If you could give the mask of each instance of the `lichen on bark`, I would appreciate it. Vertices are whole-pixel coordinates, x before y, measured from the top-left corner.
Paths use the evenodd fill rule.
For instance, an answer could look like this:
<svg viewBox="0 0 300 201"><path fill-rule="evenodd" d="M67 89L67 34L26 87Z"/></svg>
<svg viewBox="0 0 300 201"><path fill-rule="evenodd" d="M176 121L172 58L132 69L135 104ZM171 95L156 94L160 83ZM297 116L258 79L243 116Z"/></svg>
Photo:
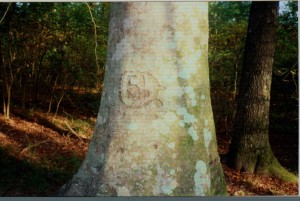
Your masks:
<svg viewBox="0 0 300 201"><path fill-rule="evenodd" d="M112 3L111 11L108 52L104 85L99 113L92 141L86 158L78 173L73 177L73 181L86 181L84 191L79 195L100 196L108 195L115 196L175 196L220 195L226 194L226 187L222 170L217 151L214 125L210 100L207 50L208 38L208 6L206 2L128 2L126 3ZM72 195L76 188L76 184L71 181L64 189L66 195Z"/></svg>

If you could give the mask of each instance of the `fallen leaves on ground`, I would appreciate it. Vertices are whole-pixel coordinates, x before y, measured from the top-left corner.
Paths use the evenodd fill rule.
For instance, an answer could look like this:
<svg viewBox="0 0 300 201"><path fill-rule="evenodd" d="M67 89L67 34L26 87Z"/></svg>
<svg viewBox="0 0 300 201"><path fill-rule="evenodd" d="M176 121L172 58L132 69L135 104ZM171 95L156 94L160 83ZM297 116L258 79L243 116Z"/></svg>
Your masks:
<svg viewBox="0 0 300 201"><path fill-rule="evenodd" d="M238 172L229 167L228 167L226 163L222 163L223 170L225 175L226 185L227 183L227 191L230 196L247 196L270 195L280 196L291 195L299 195L298 188L298 184L291 182L286 182L280 179L275 177L271 177L263 175L255 175L248 173L244 173ZM230 142L230 136L222 134L224 135L217 135L218 146L218 150L220 155L224 155L228 153ZM286 150L287 152L290 150Z"/></svg>
<svg viewBox="0 0 300 201"><path fill-rule="evenodd" d="M72 157L81 161L83 160L88 148L89 140L84 140L68 136L60 133L46 126L34 121L27 121L18 117L13 117L9 120L4 119L4 117L0 115L0 149L8 149L10 155L21 160L26 159L31 163L49 168L68 169L75 172L73 164L65 164L64 161L69 160L73 160ZM250 174L236 172L225 164L222 164L227 185L228 194L232 196L245 196L268 195L298 195L298 184L295 183L285 182L277 178L268 177L261 175L258 176ZM227 135L222 136L218 136L218 141L219 153L223 154L227 153L230 139ZM17 188L15 191L11 190L7 195L13 196L28 195L40 195L37 193L21 192ZM63 121L67 119L61 116L56 117ZM93 130L91 127L88 135L91 136ZM47 196L54 192L48 192ZM7 175L8 177L12 175Z"/></svg>
<svg viewBox="0 0 300 201"><path fill-rule="evenodd" d="M32 122L26 121L17 117L12 117L8 120L4 119L4 117L0 115L0 147L6 149L10 149L10 154L17 158L21 160L26 159L33 163L37 165L43 165L44 161L48 163L48 167L58 166L56 165L58 158L65 158L76 157L80 159L84 158L87 151L88 145L89 140L81 140L77 138L71 138L67 135L63 135L51 129L39 124Z"/></svg>
<svg viewBox="0 0 300 201"><path fill-rule="evenodd" d="M227 190L229 195L234 196L244 196L267 195L276 195L280 196L285 195L298 195L298 183L286 182L280 179L274 177L270 177L262 175L255 175L247 173L239 173L235 171L230 168L225 164L223 164L223 169L225 174L225 178L227 185Z"/></svg>

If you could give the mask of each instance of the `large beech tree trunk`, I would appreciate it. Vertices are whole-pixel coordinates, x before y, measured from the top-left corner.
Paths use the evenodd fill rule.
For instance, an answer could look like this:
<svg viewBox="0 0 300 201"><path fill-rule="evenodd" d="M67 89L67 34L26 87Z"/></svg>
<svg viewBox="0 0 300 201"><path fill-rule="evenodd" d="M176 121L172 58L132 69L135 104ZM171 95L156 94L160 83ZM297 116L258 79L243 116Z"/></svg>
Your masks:
<svg viewBox="0 0 300 201"><path fill-rule="evenodd" d="M279 163L272 152L269 141L269 118L270 96L273 60L275 48L275 35L277 27L278 9L279 2L252 2L250 13L247 36L246 40L243 66L238 97L238 105L235 119L233 127L233 137L229 152L229 164L234 166L238 170L247 171L253 173L263 173L278 176L286 180L297 181L297 178L285 170Z"/></svg>
<svg viewBox="0 0 300 201"><path fill-rule="evenodd" d="M203 2L186 3L156 2L111 3L111 15L109 27L109 42L103 93L93 137L85 160L77 173L60 191L59 195L70 196L153 196L172 195L187 196L222 195L226 194L226 187L217 149L209 86L208 57L208 4Z"/></svg>

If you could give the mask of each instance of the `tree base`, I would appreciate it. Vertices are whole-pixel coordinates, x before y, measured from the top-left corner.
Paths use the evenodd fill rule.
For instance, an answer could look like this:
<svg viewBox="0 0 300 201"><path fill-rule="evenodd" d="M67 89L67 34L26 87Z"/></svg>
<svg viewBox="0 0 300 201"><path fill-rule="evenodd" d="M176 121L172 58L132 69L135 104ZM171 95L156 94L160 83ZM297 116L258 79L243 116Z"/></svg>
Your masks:
<svg viewBox="0 0 300 201"><path fill-rule="evenodd" d="M299 180L297 176L290 172L280 164L276 158L271 150L263 153L258 154L257 152L255 153L247 152L241 153L243 152L238 152L238 154L233 154L229 152L227 156L224 158L224 162L225 162L231 167L235 169L236 171L247 172L258 175L262 174L264 175L276 177L288 182L294 182L298 183L298 179Z"/></svg>

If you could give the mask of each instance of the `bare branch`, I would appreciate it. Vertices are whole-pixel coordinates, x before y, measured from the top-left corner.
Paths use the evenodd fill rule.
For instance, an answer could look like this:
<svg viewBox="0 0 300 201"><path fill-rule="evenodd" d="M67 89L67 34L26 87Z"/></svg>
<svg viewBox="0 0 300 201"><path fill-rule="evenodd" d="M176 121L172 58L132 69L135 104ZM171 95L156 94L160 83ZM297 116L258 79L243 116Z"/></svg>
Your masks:
<svg viewBox="0 0 300 201"><path fill-rule="evenodd" d="M94 36L95 44L94 51L96 63L97 70L97 74L101 73L100 72L100 68L98 62L97 47L98 47L97 36L97 27L98 27L95 21L95 18L93 17L92 10L89 4L88 3L87 1L86 4L88 8L91 18L94 28Z"/></svg>
<svg viewBox="0 0 300 201"><path fill-rule="evenodd" d="M1 24L5 17L11 5L11 3L8 4L10 5L8 5L6 10L0 21L0 25Z"/></svg>

